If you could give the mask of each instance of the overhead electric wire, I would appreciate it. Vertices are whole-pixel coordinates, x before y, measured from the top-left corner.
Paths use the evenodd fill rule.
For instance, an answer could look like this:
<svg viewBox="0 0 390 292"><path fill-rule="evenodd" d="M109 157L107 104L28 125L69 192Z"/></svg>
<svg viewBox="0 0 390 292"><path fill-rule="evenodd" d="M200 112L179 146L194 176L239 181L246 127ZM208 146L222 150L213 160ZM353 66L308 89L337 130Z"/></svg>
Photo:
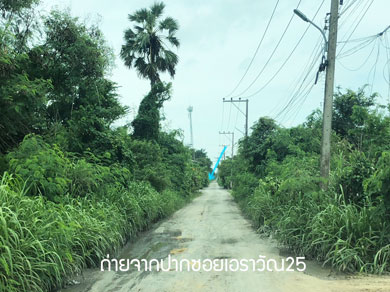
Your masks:
<svg viewBox="0 0 390 292"><path fill-rule="evenodd" d="M351 40L345 41L339 41L337 42L338 44L343 43L361 42L366 40L369 39L373 38L374 37L378 35L370 35L372 36L363 37Z"/></svg>
<svg viewBox="0 0 390 292"><path fill-rule="evenodd" d="M225 103L223 103L222 113L221 124L220 129L222 132L223 127L224 117L224 111Z"/></svg>
<svg viewBox="0 0 390 292"><path fill-rule="evenodd" d="M293 83L289 87L288 92L297 92L299 84L300 85L301 84L302 87L301 81L305 78L306 78L307 71L311 72L314 67L315 58L317 58L316 51L319 55L318 51L320 48L320 46L322 38L319 38L319 39L311 54L306 63L303 67L301 72L297 77ZM271 112L269 112L268 116L274 116L273 113L281 104L281 100L277 106L273 108ZM290 99L288 103L289 103L293 102ZM294 93L292 96L296 95ZM286 105L283 106L286 107Z"/></svg>
<svg viewBox="0 0 390 292"><path fill-rule="evenodd" d="M371 86L370 95L372 94L374 86L376 73L377 69L377 66L380 54L380 47L379 42L377 48L377 53L375 61L369 72L367 79L368 84L372 85ZM373 72L372 82L370 83L369 79L372 72Z"/></svg>
<svg viewBox="0 0 390 292"><path fill-rule="evenodd" d="M222 114L221 121L220 130L218 131L222 131L223 130L224 118L224 113L225 103L223 103L222 106ZM221 140L220 135L218 135L219 137L218 145L222 144L221 143Z"/></svg>
<svg viewBox="0 0 390 292"><path fill-rule="evenodd" d="M293 101L290 105L290 106L280 113L278 115L275 119L279 118L280 122L283 122L286 118L289 113L298 108L298 102L304 99L305 100L308 95L309 95L315 84L314 81L315 76L312 76L312 78L307 80L308 81L305 86L300 86L300 90L295 93Z"/></svg>
<svg viewBox="0 0 390 292"><path fill-rule="evenodd" d="M345 69L349 71L357 71L359 70L367 63L371 56L376 46L376 43L375 43L372 48L370 52L364 61L357 67L352 69L348 67L344 64L343 63L343 62L339 60L341 59L337 59L337 62Z"/></svg>
<svg viewBox="0 0 390 292"><path fill-rule="evenodd" d="M301 72L297 77L295 81L295 85L291 85L289 88L288 92L296 92L300 83L306 76L314 67L316 59L320 54L319 50L321 47L321 42L322 38L320 36L318 40L306 63L302 68ZM271 116L273 111L274 112L276 108L275 108L268 114Z"/></svg>
<svg viewBox="0 0 390 292"><path fill-rule="evenodd" d="M390 44L387 33L384 36L384 40L385 44L381 43L384 45L387 59L386 65L385 63L383 71L383 76L385 80L388 84L388 97L389 101L388 101L390 104ZM384 73L387 65L388 73L387 79Z"/></svg>
<svg viewBox="0 0 390 292"><path fill-rule="evenodd" d="M236 104L232 103L233 105L234 106L235 106L237 110L243 114L245 117L245 113L240 109L242 108L239 108Z"/></svg>
<svg viewBox="0 0 390 292"><path fill-rule="evenodd" d="M338 28L339 29L341 29L348 21L351 16L359 9L363 2L363 0L357 0L359 1L355 1L354 3L353 9L349 11L347 15L344 15L341 19L341 15L345 14L343 13L339 14L340 22ZM359 3L355 4L357 2ZM346 33L345 36L347 35Z"/></svg>
<svg viewBox="0 0 390 292"><path fill-rule="evenodd" d="M342 53L338 56L338 59L347 57L354 54L359 51L363 49L368 46L378 38L376 37L372 37L372 38L365 41L357 45L346 51Z"/></svg>
<svg viewBox="0 0 390 292"><path fill-rule="evenodd" d="M240 111L245 117L245 113L243 113L243 111L241 109L241 103L238 104L238 106L233 103L237 109L236 117L235 126L234 124L234 129L231 131L234 132L236 130L240 132L243 136L244 135L246 134L238 128L237 129L238 115Z"/></svg>
<svg viewBox="0 0 390 292"><path fill-rule="evenodd" d="M237 97L241 96L249 90L254 84L262 74L264 72L268 65L278 48L290 26L291 23L295 15L293 12L292 15L279 40L277 44L273 50L271 54L264 65L263 66L261 70L249 86L243 91L239 94L233 97ZM297 9L298 9L302 0L300 0L296 8Z"/></svg>
<svg viewBox="0 0 390 292"><path fill-rule="evenodd" d="M296 100L300 94L302 92L311 84L310 80L304 85L305 82L312 72L315 67L315 63L321 55L322 54L322 50L320 50L315 57L311 63L309 67L309 70L307 71L305 76L299 86L296 90L294 88L294 93L288 102L283 108L283 109L278 112L274 118L275 119L279 118L284 112L296 102ZM305 72L304 70L303 73Z"/></svg>
<svg viewBox="0 0 390 292"><path fill-rule="evenodd" d="M359 0L353 0L350 4L345 6L345 8L340 11L339 16L340 17L353 6L356 2L361 1Z"/></svg>
<svg viewBox="0 0 390 292"><path fill-rule="evenodd" d="M279 68L269 80L258 90L250 95L243 97L245 98L249 98L254 96L258 94L268 86L280 72L284 67L292 56L303 39L309 29L311 25L312 24L308 24L307 27L296 44L293 49ZM312 21L314 20L324 3L326 1L324 0L323 0L312 19Z"/></svg>
<svg viewBox="0 0 390 292"><path fill-rule="evenodd" d="M364 18L372 4L373 4L374 0L371 0L371 2L366 2L369 3L367 7L363 8L364 13L363 14L362 16L358 15L359 20L358 20L349 36L342 46L340 50L338 52L336 57L338 57L340 55L344 48L346 44L350 39L354 33L361 22L363 18Z"/></svg>
<svg viewBox="0 0 390 292"><path fill-rule="evenodd" d="M306 85L306 92L302 93L300 98L297 98L297 100L294 106L290 107L292 108L284 114L284 118L282 118L281 122L282 122L288 117L288 113L292 112L293 113L289 116L291 117L293 116L295 117L291 120L295 120L302 107L315 85L314 81L313 83L312 81L311 84L309 88L308 89ZM310 80L313 81L314 77Z"/></svg>
<svg viewBox="0 0 390 292"><path fill-rule="evenodd" d="M278 6L280 0L277 0L276 4L275 5L270 18L268 22L265 30L258 45L254 54L245 72L240 80L236 86L229 94L225 96L225 98L230 96L235 92L242 82L249 70L252 65L255 58L264 40L269 28L274 16L276 10Z"/></svg>
<svg viewBox="0 0 390 292"><path fill-rule="evenodd" d="M232 103L230 103L229 113L227 126L226 130L228 130L230 127L231 113L232 107Z"/></svg>

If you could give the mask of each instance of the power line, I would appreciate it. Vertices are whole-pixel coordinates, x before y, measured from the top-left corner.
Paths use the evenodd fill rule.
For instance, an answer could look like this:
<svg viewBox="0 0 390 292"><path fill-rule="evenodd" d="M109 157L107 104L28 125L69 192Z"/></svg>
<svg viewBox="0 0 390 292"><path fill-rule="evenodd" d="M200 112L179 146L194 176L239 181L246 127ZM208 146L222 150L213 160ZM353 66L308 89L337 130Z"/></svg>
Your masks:
<svg viewBox="0 0 390 292"><path fill-rule="evenodd" d="M317 42L312 52L307 60L306 64L302 67L301 73L297 75L297 78L290 85L287 91L288 92L295 92L297 89L301 81L304 77L307 70L311 70L315 67L311 67L311 63L315 61L316 56L316 52L320 49L322 38L320 37ZM273 116L273 112L280 106L282 102L280 100L278 104L269 112L268 116Z"/></svg>
<svg viewBox="0 0 390 292"><path fill-rule="evenodd" d="M377 53L375 61L369 72L367 79L369 84L371 85L371 89L370 94L371 95L373 90L375 79L377 68L377 64L379 59L380 51L380 47L379 42L377 48ZM372 83L369 82L370 76L373 71Z"/></svg>
<svg viewBox="0 0 390 292"><path fill-rule="evenodd" d="M310 79L309 79L305 86L301 86L299 91L296 92L292 99L292 101L291 106L288 107L278 115L275 119L281 117L281 122L283 122L287 117L287 115L295 109L299 109L298 104L298 102L303 100L303 102L305 101L308 95L309 95L315 84L313 81L314 81L314 76Z"/></svg>
<svg viewBox="0 0 390 292"><path fill-rule="evenodd" d="M348 5L344 6L345 8L339 13L339 17L340 17L347 11L356 3L361 0L354 0Z"/></svg>
<svg viewBox="0 0 390 292"><path fill-rule="evenodd" d="M275 5L270 18L268 22L265 30L260 41L252 58L245 72L240 80L236 86L225 98L228 97L234 93L242 82L249 70L261 46L266 35L273 18L276 10L278 6L279 2L279 0L277 0L277 1Z"/></svg>
<svg viewBox="0 0 390 292"><path fill-rule="evenodd" d="M224 103L223 105L222 112L221 123L220 130L224 129L223 128L224 116Z"/></svg>
<svg viewBox="0 0 390 292"><path fill-rule="evenodd" d="M321 55L322 53L322 49L317 52L317 54L315 54L316 50L318 50L319 46L317 45L314 49L311 56L310 56L308 64L305 66L299 78L297 79L298 81L295 86L293 90L294 93L285 106L278 112L274 118L275 120L281 116L287 109L295 103L300 94L300 92L304 92L304 91L311 83L315 84L310 80L304 85L307 79L313 71L316 62ZM301 84L298 80L302 80ZM322 41L319 41L319 45L320 43ZM310 62L311 58L313 60ZM305 68L309 68L308 70ZM306 70L306 75L305 73Z"/></svg>
<svg viewBox="0 0 390 292"><path fill-rule="evenodd" d="M239 94L233 97L237 97L241 96L249 90L254 84L262 74L264 72L268 65L278 48L290 26L291 23L295 15L294 13L293 13L279 40L277 44L273 50L271 54L264 65L263 66L261 70L249 86L243 91ZM300 0L297 6L297 10L298 9L302 0Z"/></svg>
<svg viewBox="0 0 390 292"><path fill-rule="evenodd" d="M357 11L358 11L363 2L362 0L358 0L353 3L354 5L351 3L350 7L354 6L352 10L349 10L349 13L343 17L339 26L339 28L343 27L348 21L349 18ZM339 18L347 11L346 9L343 13L342 11L340 15L339 13ZM352 23L354 23L353 21ZM345 35L347 35L346 33ZM355 4L356 3L358 4Z"/></svg>
<svg viewBox="0 0 390 292"><path fill-rule="evenodd" d="M367 40L357 45L356 45L350 49L344 52L339 54L338 58L344 58L354 54L359 51L363 49L368 46L378 38L375 37L370 38L372 39L367 39Z"/></svg>
<svg viewBox="0 0 390 292"><path fill-rule="evenodd" d="M305 91L301 95L298 99L297 97L296 103L284 114L284 118L282 118L281 122L282 122L289 117L293 117L292 121L293 120L295 120L302 107L315 85L315 83L311 81L313 81L314 77L310 80L311 82L307 84L310 85L309 89L306 85ZM288 113L290 113L292 114L288 116Z"/></svg>
<svg viewBox="0 0 390 292"><path fill-rule="evenodd" d="M387 34L384 35L384 40L385 44L382 43L383 45L386 49L386 53L387 61L385 65L384 66L383 75L385 80L388 84L388 92L389 104L390 102L390 43ZM387 65L388 73L388 78L387 81L384 72L386 68Z"/></svg>
<svg viewBox="0 0 390 292"><path fill-rule="evenodd" d="M352 31L346 41L343 45L339 51L337 55L337 57L340 55L343 50L347 42L349 41L353 34L356 30L359 25L371 6L373 4L374 0L371 0L371 1L366 8L363 8L364 12L362 16L360 17ZM360 13L358 16L359 17Z"/></svg>
<svg viewBox="0 0 390 292"><path fill-rule="evenodd" d="M310 27L310 25L309 23L307 27L296 44L293 49L285 60L279 68L269 80L258 90L252 94L244 97L244 98L248 98L252 97L256 95L266 88L274 79L280 72L284 67L292 56L303 39L307 32ZM323 0L312 19L312 21L314 20L321 8L325 1L326 0Z"/></svg>
<svg viewBox="0 0 390 292"><path fill-rule="evenodd" d="M230 123L231 115L232 105L230 105L229 111L228 122L227 127L227 131L230 127Z"/></svg>
<svg viewBox="0 0 390 292"><path fill-rule="evenodd" d="M357 67L353 69L352 69L348 67L339 60L339 59L337 60L340 65L345 69L349 71L357 71L359 70L367 63L371 56L376 46L376 43L374 43L370 52L365 60ZM349 56L353 54L348 55ZM358 51L354 52L355 53Z"/></svg>

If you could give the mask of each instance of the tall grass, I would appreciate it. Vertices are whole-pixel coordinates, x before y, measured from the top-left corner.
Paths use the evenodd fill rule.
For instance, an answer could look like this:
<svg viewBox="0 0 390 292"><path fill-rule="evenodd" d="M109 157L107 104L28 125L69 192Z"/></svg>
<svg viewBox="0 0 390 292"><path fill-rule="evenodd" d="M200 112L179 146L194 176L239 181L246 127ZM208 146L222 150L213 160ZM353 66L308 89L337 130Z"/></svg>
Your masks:
<svg viewBox="0 0 390 292"><path fill-rule="evenodd" d="M24 185L4 174L0 186L0 292L21 292L50 291L63 285L70 276L80 272L83 268L96 266L107 253L114 252L128 239L160 218L168 215L183 205L184 201L177 193L167 191L161 194L146 184L142 183L133 183L129 190L119 189L112 189L105 197L91 196L75 199L68 196L63 197L60 203L54 203L41 197L26 197Z"/></svg>
<svg viewBox="0 0 390 292"><path fill-rule="evenodd" d="M296 187L301 179L295 181L293 176L289 180L291 187L282 189L283 181L277 188L268 186L273 183L261 180L255 191L246 198L237 197L244 213L253 221L254 225L262 231L273 230L276 237L281 243L297 254L316 259L341 271L356 272L382 273L390 270L390 223L386 219L386 211L384 205L371 200L369 196L359 205L347 202L342 194L312 190L297 192ZM300 189L305 190L305 184L299 183Z"/></svg>

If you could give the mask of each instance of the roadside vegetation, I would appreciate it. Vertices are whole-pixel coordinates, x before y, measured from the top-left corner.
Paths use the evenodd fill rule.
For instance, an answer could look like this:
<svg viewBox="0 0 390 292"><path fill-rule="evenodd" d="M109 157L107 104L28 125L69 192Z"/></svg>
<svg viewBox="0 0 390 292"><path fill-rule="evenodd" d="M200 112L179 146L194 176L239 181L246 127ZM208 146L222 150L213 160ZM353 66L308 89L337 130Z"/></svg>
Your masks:
<svg viewBox="0 0 390 292"><path fill-rule="evenodd" d="M204 150L196 150L185 147L181 130L161 131L160 109L171 96L171 83L160 82L159 73L168 71L173 78L177 61L168 49L161 46L155 41L138 43L134 40L153 38L154 31L142 18L146 10L147 20L154 24L163 16L164 5L159 3L130 15L129 20L139 24L136 33L128 29L122 56L127 66L139 69L140 76L151 79L151 88L142 101L136 118L130 125L114 127L114 122L127 114L128 109L119 102L115 84L107 77L113 65L113 53L107 45L101 32L97 26L84 23L67 12L53 11L48 15L39 15L38 0L0 1L0 292L18 292L53 291L62 286L74 275L87 267L95 267L108 253L114 253L128 240L160 219L168 216L189 201L200 188L207 186L211 162ZM178 27L175 21L168 17L159 22L160 34L165 32L170 43L177 47L179 41L173 36ZM156 51L153 46L157 46L161 52Z"/></svg>
<svg viewBox="0 0 390 292"><path fill-rule="evenodd" d="M232 182L233 187L232 194L245 213L261 233L272 234L279 240L280 244L309 259L315 259L341 271L356 272L381 273L390 271L390 128L389 107L379 105L376 101L376 95L367 96L363 88L356 91L339 89L334 98L331 170L328 191L323 191L320 187L321 182L319 170L322 114L319 110L312 113L302 125L290 128L283 128L270 118L262 117L253 125L251 136L240 141L238 155L231 159L224 160L219 167L219 183L227 189Z"/></svg>

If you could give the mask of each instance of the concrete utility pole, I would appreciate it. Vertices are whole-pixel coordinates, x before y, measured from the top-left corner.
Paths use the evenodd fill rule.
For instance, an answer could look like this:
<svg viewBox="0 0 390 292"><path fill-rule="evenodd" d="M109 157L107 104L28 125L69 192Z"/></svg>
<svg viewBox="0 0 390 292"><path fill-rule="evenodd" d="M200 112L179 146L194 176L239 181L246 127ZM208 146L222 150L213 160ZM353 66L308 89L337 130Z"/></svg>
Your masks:
<svg viewBox="0 0 390 292"><path fill-rule="evenodd" d="M190 145L193 149L194 146L193 135L192 118L192 114L193 108L194 107L190 106L187 109L189 114L190 124L190 136L191 140L190 141Z"/></svg>
<svg viewBox="0 0 390 292"><path fill-rule="evenodd" d="M323 113L323 122L321 146L321 156L320 167L321 177L328 179L330 171L331 142L331 133L332 117L333 105L334 83L335 68L338 25L338 18L339 0L331 0L331 9L329 27L328 42L326 76ZM327 183L322 187L327 189Z"/></svg>
<svg viewBox="0 0 390 292"><path fill-rule="evenodd" d="M324 58L326 53L326 60L324 64L320 64L326 68L326 76L324 97L323 116L322 133L321 148L320 169L321 177L327 181L329 177L330 169L331 143L331 129L333 105L334 83L336 52L337 41L338 21L339 0L331 0L331 8L329 24L329 28L328 41L326 38L324 31L304 15L301 11L294 9L294 13L306 22L308 22L318 29L321 33L325 41L324 48ZM327 189L327 182L321 185L323 189Z"/></svg>
<svg viewBox="0 0 390 292"><path fill-rule="evenodd" d="M234 132L227 132L223 131L225 132L219 132L220 135L232 135L232 151L231 158L233 158L234 152ZM225 146L227 145L222 145Z"/></svg>
<svg viewBox="0 0 390 292"><path fill-rule="evenodd" d="M241 98L237 99L230 98L232 99L228 100L225 100L225 98L223 98L223 102L230 102L234 104L240 112L244 115L246 119L245 126L245 137L248 137L248 104L249 100L248 99L242 100ZM236 103L237 102L245 102L246 104L246 112L244 113L233 103Z"/></svg>

